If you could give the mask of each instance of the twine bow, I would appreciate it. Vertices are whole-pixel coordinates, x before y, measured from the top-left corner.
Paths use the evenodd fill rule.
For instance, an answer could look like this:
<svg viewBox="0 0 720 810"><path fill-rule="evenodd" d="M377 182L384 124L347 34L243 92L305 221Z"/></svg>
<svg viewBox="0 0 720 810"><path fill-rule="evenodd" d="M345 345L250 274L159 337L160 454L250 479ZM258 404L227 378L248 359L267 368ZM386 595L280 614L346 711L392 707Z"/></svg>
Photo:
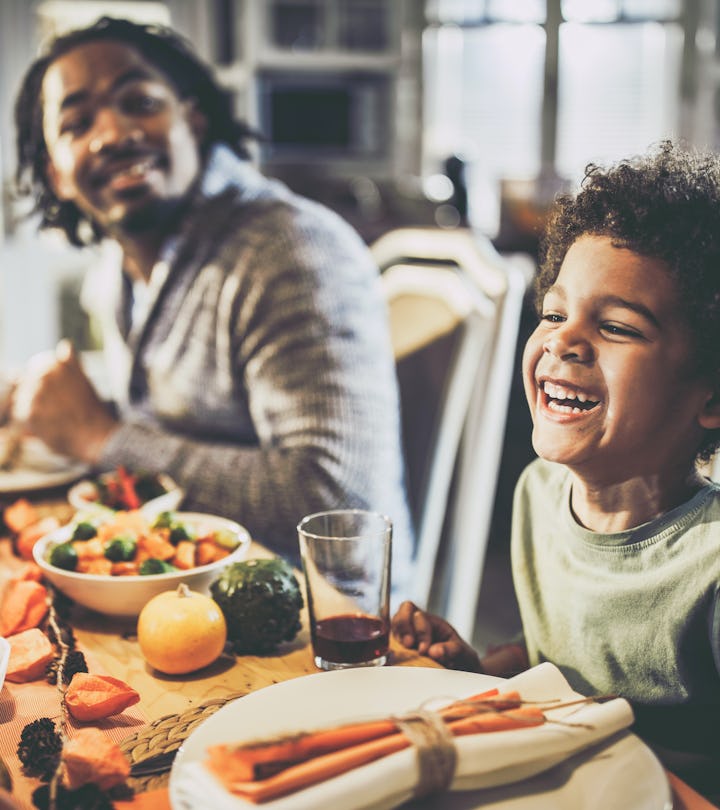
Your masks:
<svg viewBox="0 0 720 810"><path fill-rule="evenodd" d="M457 752L452 735L443 720L435 711L419 710L393 719L399 728L416 749L419 777L413 794L418 798L444 790L450 785L455 772L457 761Z"/></svg>

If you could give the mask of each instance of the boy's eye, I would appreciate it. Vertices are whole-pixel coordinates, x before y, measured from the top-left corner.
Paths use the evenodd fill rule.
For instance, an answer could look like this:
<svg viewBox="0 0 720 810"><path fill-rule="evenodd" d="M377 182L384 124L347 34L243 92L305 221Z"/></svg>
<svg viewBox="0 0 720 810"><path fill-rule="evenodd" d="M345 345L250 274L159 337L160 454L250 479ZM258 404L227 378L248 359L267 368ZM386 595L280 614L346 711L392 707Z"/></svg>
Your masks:
<svg viewBox="0 0 720 810"><path fill-rule="evenodd" d="M561 323L565 321L565 316L558 313L551 312L549 313L543 313L541 317L541 321L546 321L550 323Z"/></svg>
<svg viewBox="0 0 720 810"><path fill-rule="evenodd" d="M620 337L637 338L641 338L643 337L641 333L634 329L625 325L621 325L613 323L604 323L600 325L602 331L610 335Z"/></svg>

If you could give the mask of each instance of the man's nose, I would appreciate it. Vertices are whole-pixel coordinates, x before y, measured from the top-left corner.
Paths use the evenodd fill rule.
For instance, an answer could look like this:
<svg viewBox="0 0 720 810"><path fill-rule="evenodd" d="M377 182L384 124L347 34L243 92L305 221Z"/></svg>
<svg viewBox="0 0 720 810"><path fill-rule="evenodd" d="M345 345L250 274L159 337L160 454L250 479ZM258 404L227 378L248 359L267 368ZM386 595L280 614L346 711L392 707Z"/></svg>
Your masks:
<svg viewBox="0 0 720 810"><path fill-rule="evenodd" d="M94 120L92 136L88 147L91 153L97 154L108 148L123 144L130 141L137 141L139 137L137 127L123 115L109 106L104 106L97 109Z"/></svg>
<svg viewBox="0 0 720 810"><path fill-rule="evenodd" d="M565 361L588 362L594 358L594 348L585 331L579 325L566 321L555 328L546 338L543 345L543 350L557 358Z"/></svg>

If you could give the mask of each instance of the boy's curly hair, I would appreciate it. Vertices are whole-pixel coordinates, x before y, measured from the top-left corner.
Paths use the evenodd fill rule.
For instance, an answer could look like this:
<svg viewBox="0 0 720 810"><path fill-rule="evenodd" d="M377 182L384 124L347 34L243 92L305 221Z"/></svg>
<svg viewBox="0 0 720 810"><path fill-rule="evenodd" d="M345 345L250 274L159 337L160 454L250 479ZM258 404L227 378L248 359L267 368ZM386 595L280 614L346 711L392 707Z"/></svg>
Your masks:
<svg viewBox="0 0 720 810"><path fill-rule="evenodd" d="M72 245L81 246L89 241L81 236L81 230L88 222L74 203L59 200L52 191L46 174L47 149L43 133L42 84L48 67L58 58L79 45L97 41L114 41L132 46L151 64L163 74L182 99L193 99L207 120L207 132L200 151L205 154L210 145L217 142L225 143L242 159L248 158L247 140L259 137L251 128L235 117L232 94L218 83L210 67L196 55L191 45L175 32L163 26L141 24L122 19L102 17L90 26L60 35L51 41L42 55L31 64L22 81L15 103L16 142L17 152L16 189L19 195L35 195L35 211L41 214L40 228L61 228ZM102 236L90 222L92 241L96 241Z"/></svg>
<svg viewBox="0 0 720 810"><path fill-rule="evenodd" d="M696 373L715 375L720 397L720 155L687 148L666 140L653 147L647 154L622 161L608 168L589 164L578 194L561 194L555 201L540 244L539 271L535 281L535 304L540 312L545 293L556 280L567 251L578 238L586 234L610 237L615 245L664 262L677 285L679 300L694 347ZM720 444L720 430L708 431L698 454L699 460L708 460Z"/></svg>

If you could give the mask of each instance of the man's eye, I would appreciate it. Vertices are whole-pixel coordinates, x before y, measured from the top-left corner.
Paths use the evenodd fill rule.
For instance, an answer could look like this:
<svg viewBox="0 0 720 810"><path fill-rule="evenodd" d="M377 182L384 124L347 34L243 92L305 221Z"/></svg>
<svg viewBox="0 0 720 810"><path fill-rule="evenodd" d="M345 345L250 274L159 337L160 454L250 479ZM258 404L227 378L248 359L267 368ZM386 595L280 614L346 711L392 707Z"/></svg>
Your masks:
<svg viewBox="0 0 720 810"><path fill-rule="evenodd" d="M90 126L90 116L80 116L78 117L65 120L61 123L60 132L62 134L82 135Z"/></svg>
<svg viewBox="0 0 720 810"><path fill-rule="evenodd" d="M140 95L127 97L122 101L121 106L124 112L135 115L144 115L153 114L159 111L162 107L163 103L161 99L150 95Z"/></svg>

